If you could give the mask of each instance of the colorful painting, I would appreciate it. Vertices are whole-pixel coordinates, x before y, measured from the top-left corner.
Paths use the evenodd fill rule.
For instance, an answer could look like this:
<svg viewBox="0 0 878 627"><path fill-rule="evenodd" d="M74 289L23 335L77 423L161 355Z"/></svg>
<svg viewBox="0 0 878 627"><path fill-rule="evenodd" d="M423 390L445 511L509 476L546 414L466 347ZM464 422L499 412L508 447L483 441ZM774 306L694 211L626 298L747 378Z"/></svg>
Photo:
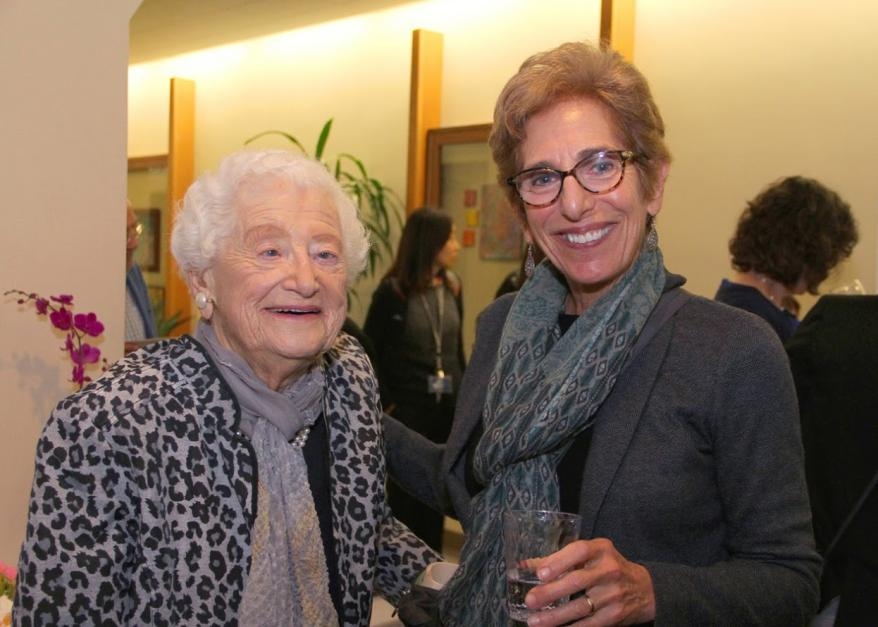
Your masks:
<svg viewBox="0 0 878 627"><path fill-rule="evenodd" d="M462 247L469 248L474 246L476 242L476 233L475 229L471 228L465 228L462 233Z"/></svg>
<svg viewBox="0 0 878 627"><path fill-rule="evenodd" d="M514 210L509 203L504 190L497 184L482 185L481 194L482 199L479 250L481 259L502 260L516 260L520 258L522 246L522 234L521 227Z"/></svg>

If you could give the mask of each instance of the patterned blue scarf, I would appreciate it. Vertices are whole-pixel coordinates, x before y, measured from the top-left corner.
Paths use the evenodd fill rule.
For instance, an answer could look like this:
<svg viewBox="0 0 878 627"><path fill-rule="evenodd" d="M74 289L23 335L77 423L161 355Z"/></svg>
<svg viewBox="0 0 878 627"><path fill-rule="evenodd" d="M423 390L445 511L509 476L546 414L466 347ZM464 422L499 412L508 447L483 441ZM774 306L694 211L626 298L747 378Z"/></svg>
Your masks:
<svg viewBox="0 0 878 627"><path fill-rule="evenodd" d="M467 531L460 568L442 591L440 606L444 626L508 625L505 597L506 580L501 531L501 512L507 509L558 509L560 503L556 467L578 433L591 426L598 409L610 392L640 332L663 291L665 279L661 252L645 247L625 275L574 322L561 341L558 319L568 293L566 282L555 269L543 262L517 295L503 329L496 365L490 378L483 412L484 434L475 450L474 469L485 489L473 498L470 527Z"/></svg>

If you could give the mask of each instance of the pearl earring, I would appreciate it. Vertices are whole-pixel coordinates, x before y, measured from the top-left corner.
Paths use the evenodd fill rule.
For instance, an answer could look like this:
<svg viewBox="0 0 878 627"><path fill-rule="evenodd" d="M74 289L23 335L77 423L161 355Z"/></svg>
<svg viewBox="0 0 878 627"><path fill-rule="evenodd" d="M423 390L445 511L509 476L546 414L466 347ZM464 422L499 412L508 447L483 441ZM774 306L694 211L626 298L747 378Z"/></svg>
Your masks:
<svg viewBox="0 0 878 627"><path fill-rule="evenodd" d="M195 296L195 301L196 307L200 310L204 309L208 306L209 299L206 293L202 292L198 292Z"/></svg>

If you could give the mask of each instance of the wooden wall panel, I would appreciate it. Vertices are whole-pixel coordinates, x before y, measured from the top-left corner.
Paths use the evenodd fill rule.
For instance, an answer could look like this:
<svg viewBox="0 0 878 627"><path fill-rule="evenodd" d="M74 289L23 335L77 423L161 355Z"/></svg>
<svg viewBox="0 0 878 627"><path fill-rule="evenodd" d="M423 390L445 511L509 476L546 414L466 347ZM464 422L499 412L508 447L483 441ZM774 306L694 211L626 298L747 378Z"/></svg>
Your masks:
<svg viewBox="0 0 878 627"><path fill-rule="evenodd" d="M191 80L172 77L170 93L169 154L169 201L168 206L172 224L177 215L178 205L194 178L194 128L195 106L195 83ZM165 278L166 284L164 313L167 318L177 312L182 312L183 317L189 317L187 324L179 325L171 335L178 335L190 332L194 327L195 313L192 308L192 302L186 285L181 276L168 246L165 262L166 274Z"/></svg>
<svg viewBox="0 0 878 627"><path fill-rule="evenodd" d="M410 108L406 208L406 215L425 203L425 187L427 144L427 130L440 127L443 36L438 33L420 29L413 31L410 97Z"/></svg>

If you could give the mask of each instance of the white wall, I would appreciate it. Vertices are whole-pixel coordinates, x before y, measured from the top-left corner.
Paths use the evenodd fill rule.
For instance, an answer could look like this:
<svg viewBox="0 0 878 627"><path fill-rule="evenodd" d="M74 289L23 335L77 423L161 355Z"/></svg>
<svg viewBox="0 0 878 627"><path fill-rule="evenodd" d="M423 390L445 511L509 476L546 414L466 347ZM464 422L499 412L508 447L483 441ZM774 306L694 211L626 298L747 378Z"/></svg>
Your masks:
<svg viewBox="0 0 878 627"><path fill-rule="evenodd" d="M0 135L4 143L0 156L3 227L0 231L0 292L13 288L44 294L73 293L77 312L95 311L107 326L100 349L111 361L121 356L123 337L125 148L128 21L140 0L127 0L108 3L101 0L39 0L3 0L0 4L0 75L4 84L0 104ZM0 307L0 511L0 560L14 565L23 536L36 440L41 427L53 405L71 389L68 362L59 350L63 337L52 333L48 320L38 320L32 309L19 308L11 297L3 297Z"/></svg>
<svg viewBox="0 0 878 627"><path fill-rule="evenodd" d="M712 297L721 277L729 273L727 241L746 202L768 183L781 177L798 174L815 177L838 192L852 207L859 224L861 238L851 258L824 284L827 289L858 276L870 294L877 291L878 176L874 175L878 161L878 40L873 29L878 21L878 3L855 0L774 0L767 2L752 0L637 0L634 61L648 77L666 122L674 162L657 228L669 267L688 276L691 290ZM802 303L809 307L814 300L806 297Z"/></svg>

